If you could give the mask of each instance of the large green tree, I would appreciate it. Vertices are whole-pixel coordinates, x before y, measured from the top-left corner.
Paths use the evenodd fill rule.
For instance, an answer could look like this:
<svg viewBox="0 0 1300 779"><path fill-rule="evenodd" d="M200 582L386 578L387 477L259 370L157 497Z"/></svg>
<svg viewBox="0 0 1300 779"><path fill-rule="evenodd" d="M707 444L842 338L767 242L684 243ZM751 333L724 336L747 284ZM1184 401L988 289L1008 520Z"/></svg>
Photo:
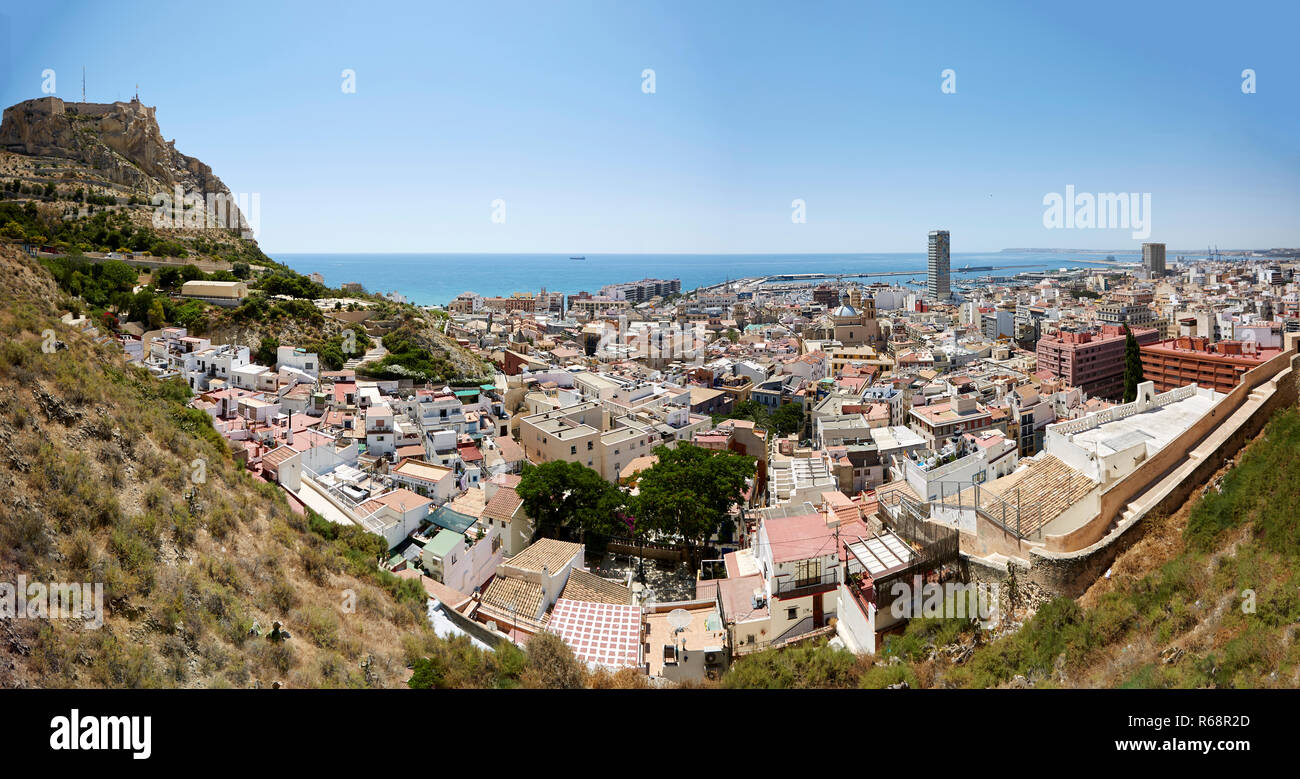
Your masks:
<svg viewBox="0 0 1300 779"><path fill-rule="evenodd" d="M746 483L755 473L755 458L728 451L708 450L685 442L674 448L661 446L653 450L659 462L640 474L639 493L631 503L638 522L644 522L646 528L671 536L679 536L691 547L705 544L730 516L733 506L743 502Z"/></svg>
<svg viewBox="0 0 1300 779"><path fill-rule="evenodd" d="M603 479L597 472L578 463L563 461L551 461L537 466L525 465L520 482L516 490L528 515L533 518L539 535L556 537L562 529L582 535L607 536L626 528L616 516L624 502L624 495L617 487Z"/></svg>
<svg viewBox="0 0 1300 779"><path fill-rule="evenodd" d="M783 404L771 415L771 423L777 435L783 436L799 432L803 429L805 413L801 404L796 402Z"/></svg>
<svg viewBox="0 0 1300 779"><path fill-rule="evenodd" d="M1144 379L1140 353L1140 347L1130 328L1125 324L1124 329L1126 338L1125 347L1125 357L1124 380L1123 403L1133 402L1137 397L1137 387Z"/></svg>

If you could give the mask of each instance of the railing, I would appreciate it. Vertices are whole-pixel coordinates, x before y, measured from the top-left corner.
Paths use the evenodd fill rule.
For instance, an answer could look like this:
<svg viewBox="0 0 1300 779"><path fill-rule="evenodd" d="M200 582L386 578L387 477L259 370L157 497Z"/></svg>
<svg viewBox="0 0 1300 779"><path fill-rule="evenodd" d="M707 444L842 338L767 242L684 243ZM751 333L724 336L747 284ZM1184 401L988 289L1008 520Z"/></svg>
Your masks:
<svg viewBox="0 0 1300 779"><path fill-rule="evenodd" d="M833 586L839 582L837 570L833 569L815 577L797 578L793 576L778 576L774 583L774 596L797 597L802 594L809 594L816 589Z"/></svg>
<svg viewBox="0 0 1300 779"><path fill-rule="evenodd" d="M1010 500L981 488L979 483L950 483L940 482L940 502L949 507L974 511L982 517L1022 540L1026 539L1041 532L1041 507L1037 501L1027 506L1021 500L1020 486L1015 487L1008 493L1015 498Z"/></svg>
<svg viewBox="0 0 1300 779"><path fill-rule="evenodd" d="M1018 487L1013 489L1014 502L980 489L979 483L949 482L939 481L939 498L928 504L913 499L900 491L893 491L877 498L887 525L918 528L914 532L921 534L924 528L942 528L946 526L927 521L935 507L951 510L965 510L972 511L1020 539L1024 540L1041 533L1041 507L1036 503L1030 506L1021 505ZM944 528L955 533L953 528Z"/></svg>
<svg viewBox="0 0 1300 779"><path fill-rule="evenodd" d="M1090 413L1079 419L1069 420L1051 425L1059 434L1070 435L1093 429L1108 422L1124 419L1143 410L1142 405L1138 400L1099 411ZM1147 408L1159 408L1188 398L1196 394L1196 387L1190 384L1153 396Z"/></svg>

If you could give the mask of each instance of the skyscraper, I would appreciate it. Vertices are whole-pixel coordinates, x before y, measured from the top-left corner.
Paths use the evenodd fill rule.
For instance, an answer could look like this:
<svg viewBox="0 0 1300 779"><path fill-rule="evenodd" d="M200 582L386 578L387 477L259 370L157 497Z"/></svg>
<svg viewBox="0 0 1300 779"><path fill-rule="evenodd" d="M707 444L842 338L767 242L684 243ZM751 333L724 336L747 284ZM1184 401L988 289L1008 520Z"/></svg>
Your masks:
<svg viewBox="0 0 1300 779"><path fill-rule="evenodd" d="M929 235L927 289L928 297L934 300L947 300L950 296L950 240L948 231L931 231Z"/></svg>
<svg viewBox="0 0 1300 779"><path fill-rule="evenodd" d="M1152 275L1164 275L1165 271L1166 245L1163 243L1144 243L1142 247L1142 253L1143 267Z"/></svg>

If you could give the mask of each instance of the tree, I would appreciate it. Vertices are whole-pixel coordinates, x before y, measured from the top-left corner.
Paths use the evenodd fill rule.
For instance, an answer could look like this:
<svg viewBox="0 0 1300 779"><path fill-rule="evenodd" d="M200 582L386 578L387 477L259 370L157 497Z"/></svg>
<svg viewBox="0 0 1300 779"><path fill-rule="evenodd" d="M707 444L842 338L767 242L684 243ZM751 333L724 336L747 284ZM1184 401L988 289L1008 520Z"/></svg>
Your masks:
<svg viewBox="0 0 1300 779"><path fill-rule="evenodd" d="M828 689L857 687L862 673L869 667L869 661L843 649L836 649L822 642L814 644L806 643L780 649L772 649L748 655L733 663L721 680L721 687L729 689Z"/></svg>
<svg viewBox="0 0 1300 779"><path fill-rule="evenodd" d="M1139 344L1127 324L1124 327L1126 339L1125 348L1124 387L1123 402L1127 403L1134 401L1137 397L1137 386L1144 381L1143 371Z"/></svg>
<svg viewBox="0 0 1300 779"><path fill-rule="evenodd" d="M538 466L525 465L520 482L516 490L528 515L536 521L538 535L558 535L562 528L576 530L584 535L609 536L621 526L615 516L624 502L623 493L593 470L575 462L551 461Z"/></svg>
<svg viewBox="0 0 1300 779"><path fill-rule="evenodd" d="M680 443L676 448L656 447L654 453L659 459L654 465L640 474L639 493L633 501L634 512L639 520L646 522L649 529L680 537L692 546L705 544L724 522L729 520L732 507L743 502L746 481L755 474L755 458L727 451L708 450L686 443Z"/></svg>
<svg viewBox="0 0 1300 779"><path fill-rule="evenodd" d="M787 403L780 406L771 416L771 421L777 435L783 436L803 430L805 414L801 403Z"/></svg>
<svg viewBox="0 0 1300 779"><path fill-rule="evenodd" d="M255 359L257 363L265 365L275 365L277 362L277 355L279 344L279 340L271 336L263 336L258 349L256 350Z"/></svg>
<svg viewBox="0 0 1300 779"><path fill-rule="evenodd" d="M174 267L168 267L157 271L154 277L154 285L157 289L167 291L173 290L177 288L181 285L182 279L181 273L179 269Z"/></svg>
<svg viewBox="0 0 1300 779"><path fill-rule="evenodd" d="M166 317L162 299L154 298L151 303L148 309L148 324L151 329L156 329L162 327L165 323Z"/></svg>

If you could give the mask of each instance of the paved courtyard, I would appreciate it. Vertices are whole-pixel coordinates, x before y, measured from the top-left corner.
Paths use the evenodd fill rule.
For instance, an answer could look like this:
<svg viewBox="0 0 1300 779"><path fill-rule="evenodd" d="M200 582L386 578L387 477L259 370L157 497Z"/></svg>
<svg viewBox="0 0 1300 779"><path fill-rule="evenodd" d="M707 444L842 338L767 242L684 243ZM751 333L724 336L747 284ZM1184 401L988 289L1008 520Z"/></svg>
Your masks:
<svg viewBox="0 0 1300 779"><path fill-rule="evenodd" d="M647 585L653 592L653 601L666 602L695 599L695 576L688 563L684 562L673 564L668 562L645 558L645 572ZM589 562L592 572L604 578L613 579L626 583L631 574L635 582L638 558L634 555L606 553L598 563Z"/></svg>

